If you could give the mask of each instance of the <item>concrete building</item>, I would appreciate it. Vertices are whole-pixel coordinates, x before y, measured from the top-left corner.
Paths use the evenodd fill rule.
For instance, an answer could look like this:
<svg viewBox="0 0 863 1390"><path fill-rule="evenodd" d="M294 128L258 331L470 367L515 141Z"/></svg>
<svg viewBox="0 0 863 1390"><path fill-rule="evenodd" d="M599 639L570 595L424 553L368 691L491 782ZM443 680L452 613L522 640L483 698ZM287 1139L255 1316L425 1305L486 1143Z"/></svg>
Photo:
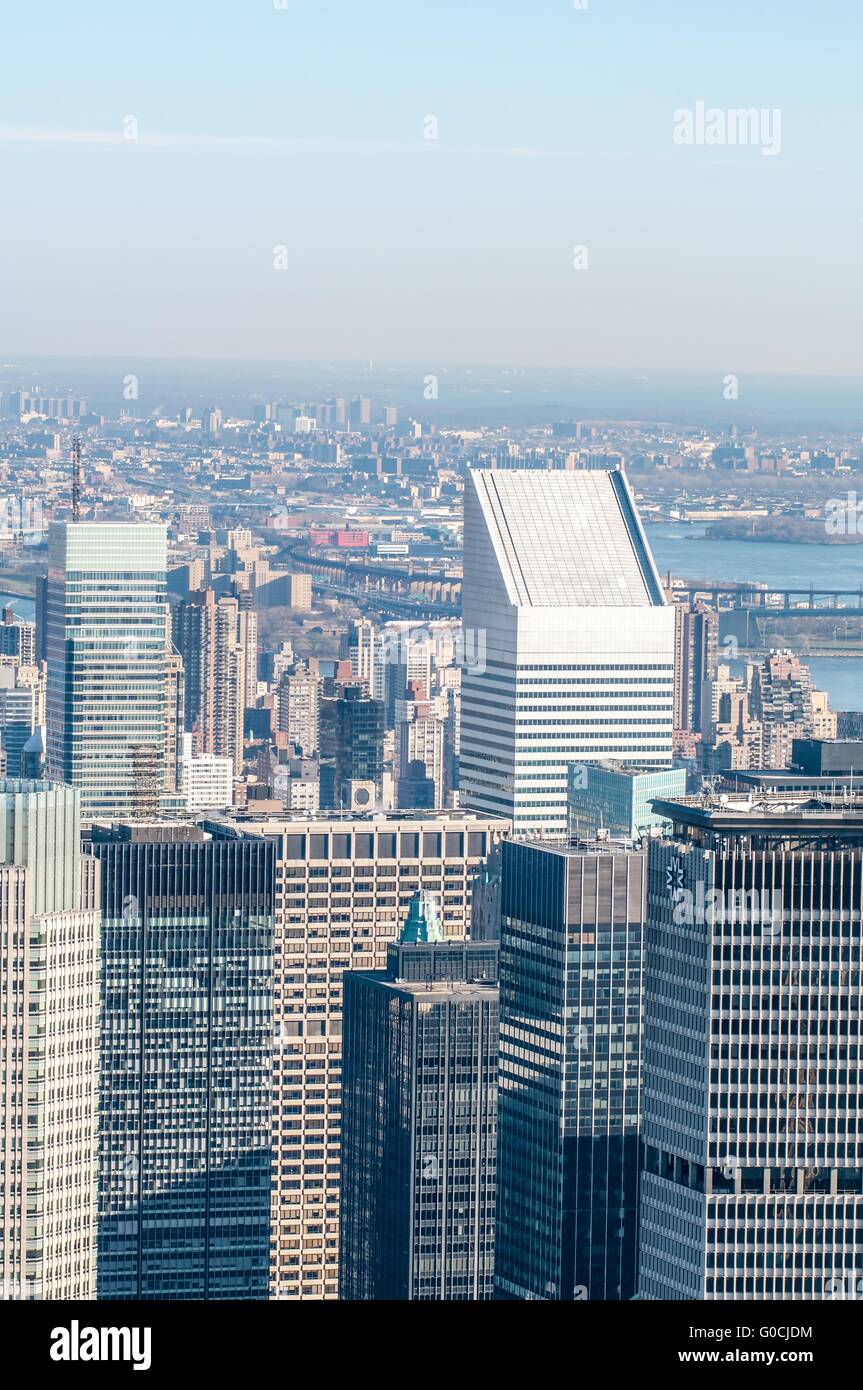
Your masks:
<svg viewBox="0 0 863 1390"><path fill-rule="evenodd" d="M437 898L444 938L464 938L468 933L472 880L492 847L510 830L507 821L459 812L436 814L315 817L207 822L213 833L225 836L255 834L274 843L277 861L277 900L274 1023L276 1037L272 1105L273 1200L270 1293L276 1299L337 1298L338 1289L343 993L344 971L385 969L389 945L397 939L416 894L423 888Z"/></svg>
<svg viewBox="0 0 863 1390"><path fill-rule="evenodd" d="M465 635L484 635L483 657L464 670L462 682L460 802L484 813L512 816L516 835L566 836L567 764L609 758L642 766L668 766L672 755L674 668L674 612L667 602L624 474L617 471L474 470L466 482L463 611Z"/></svg>
<svg viewBox="0 0 863 1390"><path fill-rule="evenodd" d="M257 651L256 616L247 603L248 595L218 597L211 588L191 593L188 600L177 605L173 613L173 642L182 659L185 675L185 729L195 733L202 752L232 759L236 776L242 773L244 713L247 703L254 703L257 690Z"/></svg>
<svg viewBox="0 0 863 1390"><path fill-rule="evenodd" d="M675 604L675 642L674 729L694 733L703 733L710 725L710 704L709 683L716 677L718 663L719 627L719 613L699 603L691 605Z"/></svg>
<svg viewBox="0 0 863 1390"><path fill-rule="evenodd" d="M278 729L287 735L288 744L297 747L303 755L308 756L318 751L320 742L320 680L317 674L304 670L284 675L279 688Z"/></svg>
<svg viewBox="0 0 863 1390"><path fill-rule="evenodd" d="M0 782L0 1047L0 1298L9 1300L94 1299L96 1283L99 1037L99 926L95 864L80 854L80 792L50 783L13 780Z"/></svg>
<svg viewBox="0 0 863 1390"><path fill-rule="evenodd" d="M404 697L395 702L395 776L399 809L423 808L440 809L445 807L451 787L451 762L448 758L447 724L449 705L446 695L429 699L425 688L420 681L410 681Z"/></svg>
<svg viewBox="0 0 863 1390"><path fill-rule="evenodd" d="M193 815L206 811L225 810L233 805L234 766L231 759L210 754L198 754L195 749L193 736L186 733L183 737L183 746L180 789L187 814Z"/></svg>

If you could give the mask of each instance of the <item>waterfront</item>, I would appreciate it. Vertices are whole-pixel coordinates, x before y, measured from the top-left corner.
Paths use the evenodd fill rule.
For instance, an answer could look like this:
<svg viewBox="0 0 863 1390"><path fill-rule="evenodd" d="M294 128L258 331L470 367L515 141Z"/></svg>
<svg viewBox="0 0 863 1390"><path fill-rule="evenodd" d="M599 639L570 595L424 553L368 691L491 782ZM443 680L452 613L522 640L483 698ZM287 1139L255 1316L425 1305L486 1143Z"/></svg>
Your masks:
<svg viewBox="0 0 863 1390"><path fill-rule="evenodd" d="M662 523L645 528L658 567L663 577L670 571L676 576L697 579L762 581L778 588L806 587L852 589L863 586L863 546L818 546L779 542L755 542L710 539L705 536L705 527L681 523ZM813 658L809 661L816 685L827 691L832 708L839 710L863 710L863 657Z"/></svg>

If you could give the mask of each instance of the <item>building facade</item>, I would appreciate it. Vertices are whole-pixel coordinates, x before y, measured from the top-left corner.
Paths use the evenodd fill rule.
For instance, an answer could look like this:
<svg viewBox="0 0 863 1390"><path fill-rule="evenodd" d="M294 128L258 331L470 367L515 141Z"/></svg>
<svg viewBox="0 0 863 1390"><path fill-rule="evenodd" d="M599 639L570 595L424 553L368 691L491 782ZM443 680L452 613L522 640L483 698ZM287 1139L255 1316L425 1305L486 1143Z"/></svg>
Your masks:
<svg viewBox="0 0 863 1390"><path fill-rule="evenodd" d="M562 838L567 828L567 764L611 758L647 767L671 764L674 678L674 613L667 602L624 474L618 471L548 471L536 469L471 470L466 483L463 606L465 640L484 635L484 658L463 670L459 774L461 804L481 812L512 817L515 834Z"/></svg>
<svg viewBox="0 0 863 1390"><path fill-rule="evenodd" d="M96 1290L99 1034L99 933L95 865L80 854L80 793L67 787L11 779L0 783L0 1202L0 1298L7 1300L93 1299Z"/></svg>
<svg viewBox="0 0 863 1390"><path fill-rule="evenodd" d="M652 809L652 800L658 797L670 798L686 794L686 771L678 768L637 768L611 761L595 763L575 763L568 768L568 793L569 833L576 837L592 839L599 832L608 832L613 836L636 840L667 825Z"/></svg>
<svg viewBox="0 0 863 1390"><path fill-rule="evenodd" d="M166 535L165 526L88 523L53 523L50 529L47 591L47 769L51 779L79 788L84 823L99 815L120 816L132 814L137 802L150 794L141 784L141 767L163 768L165 759L167 670Z"/></svg>
<svg viewBox="0 0 863 1390"><path fill-rule="evenodd" d="M215 841L194 824L94 824L90 850L101 866L102 946L101 1068L98 1298L146 1300L266 1299L268 1283L271 1164L270 1139L273 976L274 853L272 843L255 836Z"/></svg>
<svg viewBox="0 0 863 1390"><path fill-rule="evenodd" d="M496 1285L499 1297L523 1300L626 1300L636 1293L637 1269L642 976L646 896L646 851L611 845L589 848L510 841L504 843L501 919Z"/></svg>
<svg viewBox="0 0 863 1390"><path fill-rule="evenodd" d="M863 1094L860 1043L863 1006L860 969L863 893L863 807L820 794L816 803L801 795L781 807L751 795L709 802L663 802L657 808L673 822L673 835L650 845L648 938L645 973L643 1129L645 1156L641 1198L640 1298L667 1300L817 1300L857 1296L863 1271Z"/></svg>
<svg viewBox="0 0 863 1390"><path fill-rule="evenodd" d="M402 943L389 947L386 970L345 974L344 1060L340 1259L341 1299L479 1300L493 1297L498 1033L497 946L491 943L444 941L440 932L429 932L424 916L436 913L433 900L420 906L421 930L408 921Z"/></svg>
<svg viewBox="0 0 863 1390"><path fill-rule="evenodd" d="M338 1279L344 972L385 969L388 946L398 938L416 892L423 888L437 897L444 937L461 939L468 934L472 880L491 848L509 832L508 822L462 812L436 814L315 817L207 822L215 835L256 834L274 843L277 867L274 1018L276 1049L273 1066L272 1141L274 1181L272 1223L271 1298L337 1298Z"/></svg>

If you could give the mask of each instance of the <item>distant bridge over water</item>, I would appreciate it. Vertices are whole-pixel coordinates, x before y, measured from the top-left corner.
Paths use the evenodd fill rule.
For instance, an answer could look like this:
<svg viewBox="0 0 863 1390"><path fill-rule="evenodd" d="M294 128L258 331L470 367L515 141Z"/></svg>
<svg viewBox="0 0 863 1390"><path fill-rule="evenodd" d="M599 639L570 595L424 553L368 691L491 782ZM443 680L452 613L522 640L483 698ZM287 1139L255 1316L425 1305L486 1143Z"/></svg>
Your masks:
<svg viewBox="0 0 863 1390"><path fill-rule="evenodd" d="M758 617L807 617L833 619L837 616L846 617L863 616L863 584L856 589L828 588L774 588L768 584L752 583L706 582L673 578L673 591L675 600L685 599L690 602L698 599L721 612L753 610Z"/></svg>

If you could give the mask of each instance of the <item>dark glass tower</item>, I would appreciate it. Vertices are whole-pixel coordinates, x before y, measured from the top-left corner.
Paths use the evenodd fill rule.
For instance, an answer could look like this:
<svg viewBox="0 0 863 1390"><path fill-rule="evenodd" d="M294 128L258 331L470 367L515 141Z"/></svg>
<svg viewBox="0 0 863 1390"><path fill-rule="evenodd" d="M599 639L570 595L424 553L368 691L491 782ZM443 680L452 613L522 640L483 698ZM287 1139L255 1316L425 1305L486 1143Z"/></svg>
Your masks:
<svg viewBox="0 0 863 1390"><path fill-rule="evenodd" d="M354 809L351 805L351 783L374 783L377 798L381 795L383 774L383 751L385 728L385 709L382 701L364 698L362 686L347 686L343 698L336 701L335 758L335 787L338 808Z"/></svg>
<svg viewBox="0 0 863 1390"><path fill-rule="evenodd" d="M345 973L340 1282L341 1299L479 1300L493 1295L498 1005L496 944L437 940L429 899L412 909L404 941L389 947L387 971Z"/></svg>
<svg viewBox="0 0 863 1390"><path fill-rule="evenodd" d="M498 1185L496 1289L500 1298L618 1300L632 1298L636 1289L639 1147L640 1033L646 866L644 851L611 845L578 847L508 841L503 844L501 931Z"/></svg>
<svg viewBox="0 0 863 1390"><path fill-rule="evenodd" d="M268 1287L270 1203L270 1080L272 1037L274 845L261 836L213 840L194 825L94 825L90 853L101 862L102 978L98 1297L109 1299L265 1299Z"/></svg>

